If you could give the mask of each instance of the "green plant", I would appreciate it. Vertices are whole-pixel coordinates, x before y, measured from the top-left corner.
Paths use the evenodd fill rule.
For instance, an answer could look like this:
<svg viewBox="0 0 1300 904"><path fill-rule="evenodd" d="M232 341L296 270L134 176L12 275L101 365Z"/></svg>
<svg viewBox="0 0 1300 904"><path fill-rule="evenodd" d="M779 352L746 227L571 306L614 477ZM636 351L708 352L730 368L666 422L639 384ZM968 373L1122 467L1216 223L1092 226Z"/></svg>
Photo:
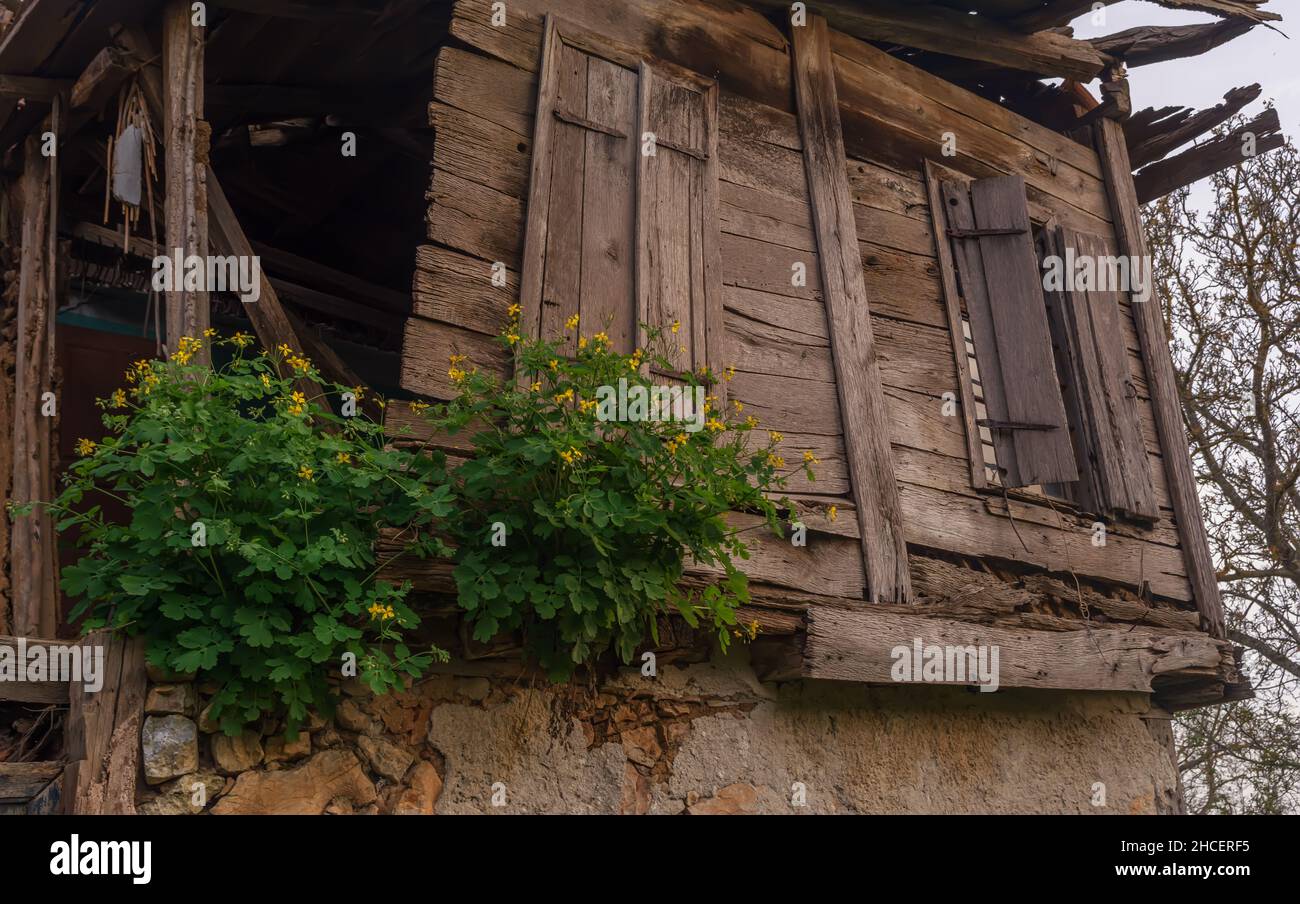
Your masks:
<svg viewBox="0 0 1300 904"><path fill-rule="evenodd" d="M679 372L671 360L679 326L648 330L647 350L618 354L603 331L589 338L576 335L577 317L571 318L561 342L520 340L516 305L500 341L514 353L516 380L508 383L476 370L463 356L452 356L449 375L460 391L456 399L431 411L434 428L451 432L473 429L474 456L451 472L461 510L448 527L457 547L454 573L460 600L481 642L503 631L521 631L531 655L557 680L612 647L626 663L647 637L657 638L657 616L677 611L693 626L709 619L724 649L734 635L753 637L757 627L737 627L736 608L748 600L748 582L735 560L749 558L745 538L723 517L732 510L759 513L773 532L781 536L779 506L788 504L769 495L785 485L776 432L752 443L758 424L737 401L723 407L708 388L726 384L734 373ZM694 423L640 416L629 407L622 421L615 410L620 380L627 399L639 391L664 393L670 378L704 409ZM688 559L721 573L718 581L696 587L682 581ZM810 470L816 459L806 452L800 467Z"/></svg>
<svg viewBox="0 0 1300 904"><path fill-rule="evenodd" d="M419 675L441 651L413 652L401 639L419 621L405 601L410 587L379 580L374 543L382 527L395 526L412 554L427 556L447 551L431 530L452 508L444 458L385 448L382 425L366 416L359 391L333 385L312 399L303 390L322 381L312 364L283 346L275 352L245 356L252 337L238 334L213 343L230 361L215 369L192 361L203 340L185 339L170 361L139 361L126 375L131 386L100 402L109 435L99 443L82 439L65 489L52 507L86 553L76 565L63 569L63 589L80 600L71 616L87 615L84 630L105 626L147 638L150 662L169 670L196 673L220 686L212 713L229 733L266 714L284 715L288 732L295 732L311 707L330 714L333 701L323 664L356 661L357 673L376 693L403 686L406 677Z"/></svg>

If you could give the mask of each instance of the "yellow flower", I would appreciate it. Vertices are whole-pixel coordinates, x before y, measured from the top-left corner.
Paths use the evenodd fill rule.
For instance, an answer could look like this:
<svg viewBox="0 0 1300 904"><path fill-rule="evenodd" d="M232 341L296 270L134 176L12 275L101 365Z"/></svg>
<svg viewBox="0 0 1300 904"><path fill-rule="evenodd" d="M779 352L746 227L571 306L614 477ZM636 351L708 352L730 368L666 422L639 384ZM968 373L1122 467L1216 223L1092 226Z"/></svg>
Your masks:
<svg viewBox="0 0 1300 904"><path fill-rule="evenodd" d="M607 334L603 331L597 333L592 337L592 341L607 345L611 342Z"/></svg>
<svg viewBox="0 0 1300 904"><path fill-rule="evenodd" d="M351 457L349 453L345 452L339 452L336 457L336 461L341 464L347 464L351 463Z"/></svg>
<svg viewBox="0 0 1300 904"><path fill-rule="evenodd" d="M756 428L759 422L757 418L751 415L752 416L747 417L744 423L747 428L752 429Z"/></svg>
<svg viewBox="0 0 1300 904"><path fill-rule="evenodd" d="M506 335L507 342L511 345L517 344L521 340L518 334L512 332Z"/></svg>
<svg viewBox="0 0 1300 904"><path fill-rule="evenodd" d="M113 392L110 398L110 402L113 408L124 408L127 404L126 393L120 388Z"/></svg>
<svg viewBox="0 0 1300 904"><path fill-rule="evenodd" d="M530 390L534 392L539 392L542 388L542 384L540 381L536 381L531 384Z"/></svg>
<svg viewBox="0 0 1300 904"><path fill-rule="evenodd" d="M724 371L724 380L730 383L736 374L736 369L734 365L729 365Z"/></svg>
<svg viewBox="0 0 1300 904"><path fill-rule="evenodd" d="M773 454L768 454L767 463L772 467L777 469L785 467L785 461L783 457Z"/></svg>
<svg viewBox="0 0 1300 904"><path fill-rule="evenodd" d="M836 505L832 505L828 510L827 514L830 521L834 522L837 518L837 514L838 510Z"/></svg>
<svg viewBox="0 0 1300 904"><path fill-rule="evenodd" d="M292 354L293 350L286 344L282 343L277 346L277 350L284 356L288 356Z"/></svg>
<svg viewBox="0 0 1300 904"><path fill-rule="evenodd" d="M573 330L577 328L580 321L580 315L575 314L565 321L565 326L566 330Z"/></svg>
<svg viewBox="0 0 1300 904"><path fill-rule="evenodd" d="M464 363L468 360L466 355L451 355L449 358L449 363L454 366L457 366Z"/></svg>
<svg viewBox="0 0 1300 904"><path fill-rule="evenodd" d="M779 443L783 441L783 436L780 432L774 431L770 431L769 435L771 442L775 443Z"/></svg>
<svg viewBox="0 0 1300 904"><path fill-rule="evenodd" d="M310 481L314 480L314 470L306 465L302 465L297 473L299 477L304 480Z"/></svg>
<svg viewBox="0 0 1300 904"><path fill-rule="evenodd" d="M820 463L812 451L806 449L803 453L803 461L808 464L816 464Z"/></svg>
<svg viewBox="0 0 1300 904"><path fill-rule="evenodd" d="M242 332L236 332L231 338L231 342L239 348L241 349L247 347L252 341L252 336L241 331Z"/></svg>
<svg viewBox="0 0 1300 904"><path fill-rule="evenodd" d="M558 359L549 359L548 366L550 370L555 371L558 369L559 364Z"/></svg>
<svg viewBox="0 0 1300 904"><path fill-rule="evenodd" d="M574 399L574 390L571 387L553 397L556 404L563 404Z"/></svg>
<svg viewBox="0 0 1300 904"><path fill-rule="evenodd" d="M83 457L91 455L95 450L97 446L95 442L85 438L82 438L77 441L76 448L77 454Z"/></svg>
<svg viewBox="0 0 1300 904"><path fill-rule="evenodd" d="M738 400L733 399L732 403L735 409L738 413L744 411L744 405Z"/></svg>
<svg viewBox="0 0 1300 904"><path fill-rule="evenodd" d="M587 413L598 407L598 402L594 400L579 400L579 407L582 413Z"/></svg>
<svg viewBox="0 0 1300 904"><path fill-rule="evenodd" d="M679 320L674 320L671 326L671 332L676 335L679 332L681 325Z"/></svg>
<svg viewBox="0 0 1300 904"><path fill-rule="evenodd" d="M271 389L271 380L268 374L262 373L260 376L261 381L265 389Z"/></svg>
<svg viewBox="0 0 1300 904"><path fill-rule="evenodd" d="M521 306L517 303L511 305L507 310L508 316L512 318L517 318L521 313Z"/></svg>
<svg viewBox="0 0 1300 904"><path fill-rule="evenodd" d="M713 432L720 432L726 429L724 424L716 418L711 418L706 421L705 428Z"/></svg>
<svg viewBox="0 0 1300 904"><path fill-rule="evenodd" d="M588 346L589 340L585 337L580 337L579 340L578 346L580 350L584 349Z"/></svg>
<svg viewBox="0 0 1300 904"><path fill-rule="evenodd" d="M410 411L415 414L419 414L429 409L430 405L425 402L419 400L410 402L409 407Z"/></svg>
<svg viewBox="0 0 1300 904"><path fill-rule="evenodd" d="M353 394L356 401L361 401L364 397L364 387L358 386L352 389Z"/></svg>
<svg viewBox="0 0 1300 904"><path fill-rule="evenodd" d="M209 338L215 337L217 334L217 330L213 328L209 327L204 330L203 333L204 337Z"/></svg>
<svg viewBox="0 0 1300 904"><path fill-rule="evenodd" d="M570 447L569 450L560 452L560 457L566 464L571 465L580 460L584 457L582 452L575 447Z"/></svg>

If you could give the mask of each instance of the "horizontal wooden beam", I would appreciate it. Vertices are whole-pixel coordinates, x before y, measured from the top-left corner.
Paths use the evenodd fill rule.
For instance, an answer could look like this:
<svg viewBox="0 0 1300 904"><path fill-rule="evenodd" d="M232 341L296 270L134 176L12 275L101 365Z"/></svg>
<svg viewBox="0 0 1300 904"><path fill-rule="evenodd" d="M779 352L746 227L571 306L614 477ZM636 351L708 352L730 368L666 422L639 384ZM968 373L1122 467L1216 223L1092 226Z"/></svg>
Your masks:
<svg viewBox="0 0 1300 904"><path fill-rule="evenodd" d="M1253 135L1254 154L1258 156L1283 146L1287 140L1280 130L1280 122L1276 108L1270 108L1249 122L1226 134L1196 146L1175 156L1154 163L1138 171L1134 177L1138 203L1145 204L1222 170L1244 162L1248 159L1243 153L1248 135Z"/></svg>
<svg viewBox="0 0 1300 904"><path fill-rule="evenodd" d="M300 256L255 240L251 243L255 252L261 259L263 267L271 272L275 277L313 287L327 287L333 294L342 295L359 301L363 300L377 309L404 316L409 315L412 304L410 295L375 284Z"/></svg>
<svg viewBox="0 0 1300 904"><path fill-rule="evenodd" d="M837 0L813 1L808 9L823 16L834 29L867 40L889 42L1048 76L1089 81L1101 71L1108 59L1088 43L1050 32L1022 33L986 16L974 16L941 6L927 6L924 15L919 15L913 5L887 1L866 5ZM789 4L782 0L761 0L761 5L789 10Z"/></svg>
<svg viewBox="0 0 1300 904"><path fill-rule="evenodd" d="M1235 17L1209 23L1166 27L1152 26L1138 27L1102 37L1091 39L1091 44L1099 51L1120 59L1129 67L1134 67L1199 55L1238 37L1253 29L1258 23L1246 17Z"/></svg>
<svg viewBox="0 0 1300 904"><path fill-rule="evenodd" d="M1277 13L1260 9L1269 0L1155 0L1158 4L1175 9L1183 9L1204 12L1223 17L1237 16L1246 17L1258 22L1282 20L1282 16Z"/></svg>
<svg viewBox="0 0 1300 904"><path fill-rule="evenodd" d="M924 647L984 648L989 666L993 647L997 647L997 686L1062 690L1152 692L1163 682L1194 679L1213 680L1236 676L1229 644L1199 632L1180 632L1129 626L1119 627L1092 626L1075 631L1042 632L1010 629L914 615L880 612L870 607L850 608L810 606L801 677L880 684L896 684L894 666L902 659L899 649L911 656L918 641ZM951 676L933 683L975 685L977 680L956 680Z"/></svg>
<svg viewBox="0 0 1300 904"><path fill-rule="evenodd" d="M52 79L39 77L0 75L0 97L25 99L30 102L50 103L53 98L70 90L74 84L68 79Z"/></svg>
<svg viewBox="0 0 1300 904"><path fill-rule="evenodd" d="M132 75L132 69L123 52L115 47L105 47L91 62L76 81L72 89L71 105L74 110L85 109L91 112L98 111L111 97L115 96L119 88Z"/></svg>
<svg viewBox="0 0 1300 904"><path fill-rule="evenodd" d="M0 681L0 701L54 705L67 704L69 697L69 683L65 681ZM0 635L0 648L8 649L0 656L17 658L18 653L18 638ZM76 645L76 641L29 639L25 641L29 647L38 644L46 647Z"/></svg>
<svg viewBox="0 0 1300 904"><path fill-rule="evenodd" d="M62 774L64 766L62 762L24 762L18 763L0 762L0 804L21 804L30 801L42 792L48 785Z"/></svg>

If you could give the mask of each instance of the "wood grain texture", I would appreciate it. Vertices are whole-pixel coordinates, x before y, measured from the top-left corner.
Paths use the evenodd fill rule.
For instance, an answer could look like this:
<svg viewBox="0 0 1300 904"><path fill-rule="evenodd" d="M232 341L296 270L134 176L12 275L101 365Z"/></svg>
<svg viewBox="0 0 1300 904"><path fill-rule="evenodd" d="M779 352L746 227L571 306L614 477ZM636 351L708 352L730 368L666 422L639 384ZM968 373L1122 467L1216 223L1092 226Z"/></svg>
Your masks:
<svg viewBox="0 0 1300 904"><path fill-rule="evenodd" d="M803 677L885 684L896 684L891 674L894 647L902 646L910 652L917 637L924 645L999 648L999 686L1068 690L1154 692L1157 682L1189 677L1212 678L1219 674L1225 652L1224 646L1199 632L1159 630L1138 627L1102 628L1060 632L1036 632L978 625L914 615L814 606L809 611ZM938 683L976 684L971 681Z"/></svg>
<svg viewBox="0 0 1300 904"><path fill-rule="evenodd" d="M63 790L65 812L81 815L134 815L136 782L140 766L140 735L143 724L147 677L145 667L145 640L101 631L87 636L81 643L104 646L104 685L98 692L89 693L80 685L73 685L67 724L73 727L65 745L69 762Z"/></svg>
<svg viewBox="0 0 1300 904"><path fill-rule="evenodd" d="M793 28L796 97L813 218L816 230L846 448L861 532L868 601L907 602L912 597L901 508L888 440L889 422L880 376L848 182L828 30L825 20L814 15L806 26Z"/></svg>
<svg viewBox="0 0 1300 904"><path fill-rule="evenodd" d="M0 682L0 701L57 705L66 704L69 698L69 685L67 681L46 681L40 682L18 681ZM7 648L6 656L18 657L17 638L8 636L0 636L0 648ZM26 640L28 645L40 644L48 646L71 643L66 641L29 639Z"/></svg>
<svg viewBox="0 0 1300 904"><path fill-rule="evenodd" d="M0 762L0 804L13 804L26 803L37 796L53 781L63 772L63 764L59 762L24 762L18 763Z"/></svg>
<svg viewBox="0 0 1300 904"><path fill-rule="evenodd" d="M1184 429L1175 373L1158 296L1153 296L1148 302L1133 304L1135 322L1141 345L1171 498L1180 534L1190 582L1204 629L1215 637L1225 637L1223 609L1215 571L1206 536L1187 439ZM1120 253L1150 260L1122 128L1111 120L1094 123L1094 135L1111 199L1117 243Z"/></svg>

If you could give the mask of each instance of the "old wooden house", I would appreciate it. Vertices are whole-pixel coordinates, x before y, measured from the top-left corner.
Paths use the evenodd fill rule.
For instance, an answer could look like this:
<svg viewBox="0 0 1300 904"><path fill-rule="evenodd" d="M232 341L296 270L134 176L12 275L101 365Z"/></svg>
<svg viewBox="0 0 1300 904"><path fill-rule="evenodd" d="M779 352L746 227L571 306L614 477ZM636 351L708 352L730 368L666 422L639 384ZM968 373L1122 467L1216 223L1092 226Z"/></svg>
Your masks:
<svg viewBox="0 0 1300 904"><path fill-rule="evenodd" d="M586 812L786 812L795 784L818 811L1177 811L1180 799L1169 714L1250 694L1224 620L1187 445L1162 310L1148 264L1139 205L1240 161L1240 132L1255 132L1259 154L1282 143L1275 111L1181 151L1257 99L1260 86L1233 87L1215 109L1141 109L1141 65L1205 52L1277 17L1258 0L1159 0L1214 16L1204 24L1075 39L1067 24L1100 4L1067 0L980 0L919 2L736 0L466 0L210 1L197 28L194 4L106 0L6 0L0 45L1 275L0 499L46 499L74 441L96 430L93 399L111 392L125 366L213 323L308 352L335 376L405 400L448 398L450 355L505 374L507 359L493 340L516 302L533 334L550 335L575 313L630 351L642 323L683 323L688 365L735 369L726 392L793 447L819 458L818 479L790 484L807 545L754 534L754 644L719 662L684 629L663 638L657 682L617 673L594 692L520 685L517 649L463 641L445 672L400 707L358 702L354 724L314 736L299 766L261 774L263 755L214 768L239 780L217 812L274 810L283 776L309 771L373 728L417 762L376 792L364 750L348 807L474 812L497 780L524 810ZM1 524L0 634L54 637L63 627L52 526L38 515ZM151 299L146 276L158 249L260 255L266 276L258 303L182 290ZM896 674L898 648L999 649L998 694L910 685L979 682ZM131 210L108 197L112 149L130 122L148 122L160 145L154 194ZM106 743L65 754L82 767L81 785L115 786ZM393 566L434 601L450 591L446 568L417 562ZM1056 258L1122 279L1044 283ZM147 717L141 685L109 708L108 727ZM157 790L140 788L141 809L164 812ZM57 418L40 414L47 392L62 400ZM396 401L389 418L421 428ZM342 791L306 806L335 807Z"/></svg>

